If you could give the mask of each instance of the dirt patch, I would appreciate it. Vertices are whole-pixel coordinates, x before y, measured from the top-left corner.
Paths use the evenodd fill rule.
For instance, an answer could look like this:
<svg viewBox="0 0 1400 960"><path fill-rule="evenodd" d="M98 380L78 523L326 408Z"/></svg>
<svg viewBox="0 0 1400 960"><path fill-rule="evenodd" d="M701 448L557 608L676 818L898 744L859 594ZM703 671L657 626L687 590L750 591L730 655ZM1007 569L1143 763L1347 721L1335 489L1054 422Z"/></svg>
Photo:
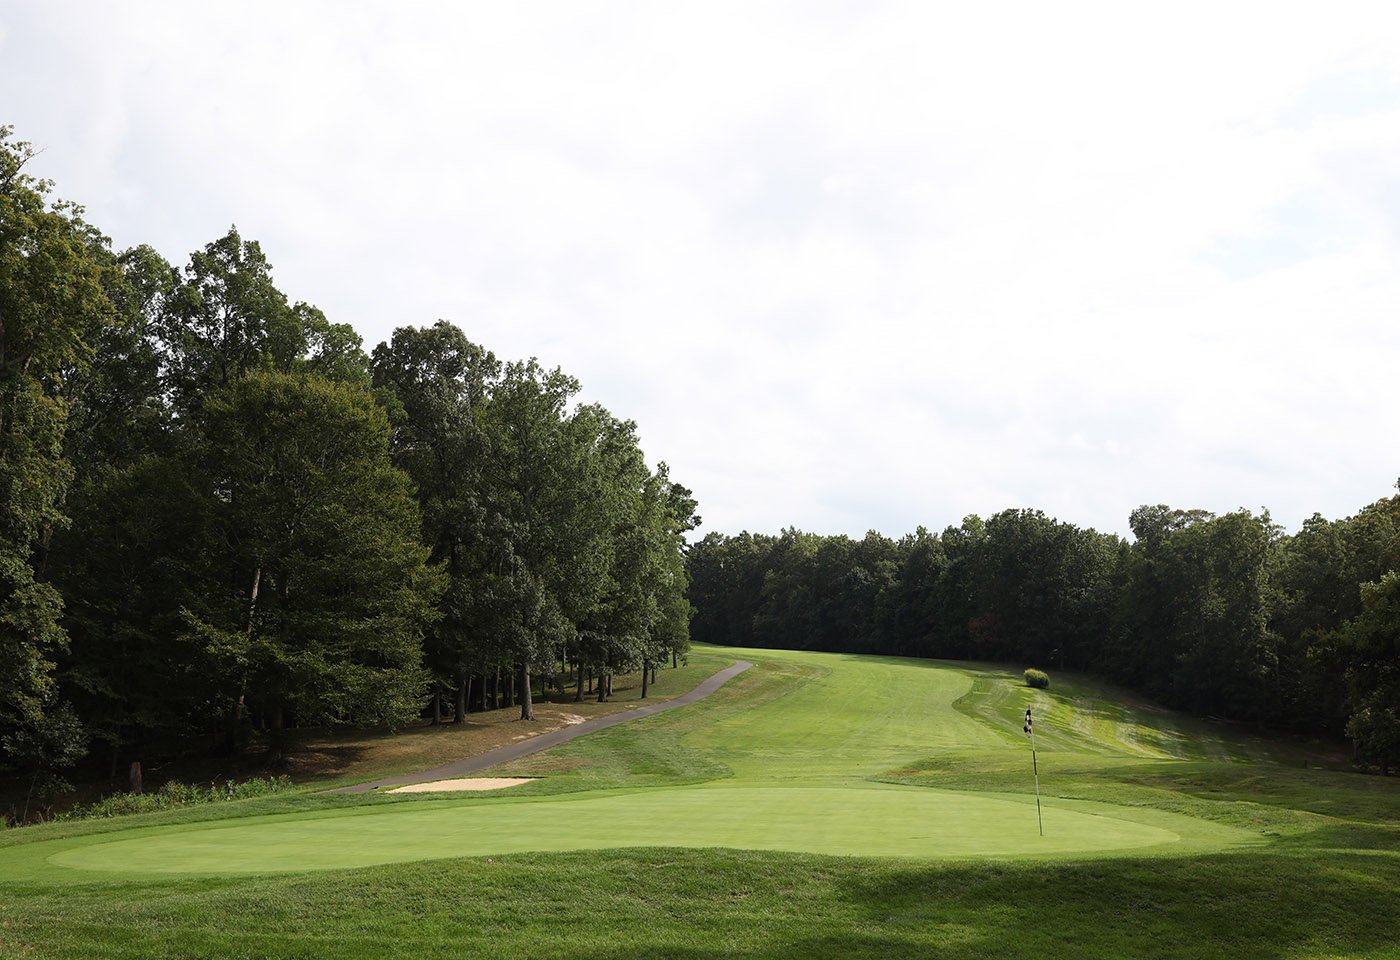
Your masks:
<svg viewBox="0 0 1400 960"><path fill-rule="evenodd" d="M496 790L530 782L534 778L459 778L404 785L384 792L391 793L454 792Z"/></svg>

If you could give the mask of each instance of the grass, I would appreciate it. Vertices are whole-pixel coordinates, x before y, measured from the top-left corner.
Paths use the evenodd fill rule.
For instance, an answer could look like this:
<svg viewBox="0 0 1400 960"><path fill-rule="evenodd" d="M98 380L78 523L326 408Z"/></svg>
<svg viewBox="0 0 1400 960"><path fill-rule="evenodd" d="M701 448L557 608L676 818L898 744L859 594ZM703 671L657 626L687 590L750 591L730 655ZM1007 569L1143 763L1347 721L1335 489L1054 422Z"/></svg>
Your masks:
<svg viewBox="0 0 1400 960"><path fill-rule="evenodd" d="M1051 691L1031 691L1014 673L981 666L781 652L714 649L714 657L751 659L757 666L698 704L593 735L493 771L544 777L507 795L331 797L306 793L108 821L52 825L0 834L0 956L89 957L629 956L680 957L1395 957L1400 908L1400 795L1394 782L1314 768L1330 751L1186 720L1082 679L1056 674ZM1038 839L1020 715L1035 704L1048 837Z"/></svg>

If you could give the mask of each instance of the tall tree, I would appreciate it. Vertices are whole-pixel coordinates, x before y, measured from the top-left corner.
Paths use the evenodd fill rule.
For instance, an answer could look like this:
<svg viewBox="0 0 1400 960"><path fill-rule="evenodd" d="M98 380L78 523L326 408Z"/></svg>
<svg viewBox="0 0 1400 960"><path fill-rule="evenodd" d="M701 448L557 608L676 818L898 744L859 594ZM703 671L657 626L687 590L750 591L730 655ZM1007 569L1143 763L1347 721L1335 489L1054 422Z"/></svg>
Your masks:
<svg viewBox="0 0 1400 960"><path fill-rule="evenodd" d="M36 576L35 551L42 537L65 519L59 507L72 471L62 455L71 380L90 363L92 340L114 315L102 278L112 263L105 240L83 221L79 208L49 198L50 184L29 175L24 168L34 154L28 144L12 140L10 127L0 127L0 740L13 753L34 754L23 745L35 743L43 732L45 711L53 704L53 657L67 642L59 621L62 600L56 590ZM40 753L50 756L63 755L62 745L47 745Z"/></svg>
<svg viewBox="0 0 1400 960"><path fill-rule="evenodd" d="M530 679L532 668L553 664L587 611L596 603L605 585L608 558L598 550L599 526L591 520L588 430L567 410L579 387L577 381L558 370L548 371L532 361L507 364L492 396L486 420L490 452L487 479L494 532L486 586L493 604L493 630L511 653L518 684L522 719L534 719Z"/></svg>
<svg viewBox="0 0 1400 960"><path fill-rule="evenodd" d="M221 666L227 684L224 695L239 718L248 710L260 711L277 730L292 713L301 723L402 723L418 712L427 682L419 664L422 632L431 619L440 580L420 542L420 516L406 476L389 462L389 421L367 391L310 376L267 373L248 376L209 397L201 411L201 472L217 538L206 577L208 599L188 613L189 626Z"/></svg>
<svg viewBox="0 0 1400 960"><path fill-rule="evenodd" d="M440 603L440 616L427 637L427 664L435 675L434 707L443 689L456 691L457 699L456 721L461 722L468 704L468 677L498 667L502 654L490 629L491 609L482 586L492 556L488 543L492 527L484 473L488 452L484 421L490 388L500 374L500 364L491 353L469 341L461 329L442 321L429 328L400 328L373 352L373 385L391 395L392 448L395 462L414 480L422 513L424 542L431 548L433 561L442 565L448 581Z"/></svg>
<svg viewBox="0 0 1400 960"><path fill-rule="evenodd" d="M1387 775L1400 758L1400 571L1390 571L1377 582L1364 585L1361 590L1362 612L1321 645L1326 654L1343 664L1348 685L1348 705L1350 713L1345 732L1354 742L1359 760L1379 767L1382 774Z"/></svg>

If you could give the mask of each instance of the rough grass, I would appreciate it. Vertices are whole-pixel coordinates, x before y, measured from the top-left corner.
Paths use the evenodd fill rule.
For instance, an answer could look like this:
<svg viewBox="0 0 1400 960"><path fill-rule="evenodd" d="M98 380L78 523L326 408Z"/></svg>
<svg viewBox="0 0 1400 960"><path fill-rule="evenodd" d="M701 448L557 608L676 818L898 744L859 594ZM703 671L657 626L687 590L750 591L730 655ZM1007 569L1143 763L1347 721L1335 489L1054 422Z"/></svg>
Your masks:
<svg viewBox="0 0 1400 960"><path fill-rule="evenodd" d="M1058 673L1051 691L1031 691L996 668L762 651L713 651L758 665L695 706L606 731L496 771L549 775L516 799L286 796L112 821L33 828L0 836L0 957L623 957L1163 957L1396 957L1400 907L1400 794L1394 782L1302 766L1317 751L1179 717ZM881 780L900 796L915 786L998 796L1029 811L1028 749L1018 723L1028 697L1043 697L1036 708L1043 791L1051 808L1074 809L1079 801L1110 802L1128 823L1187 817L1203 831L1247 832L1255 844L1229 847L1048 861L1021 850L978 861L821 856L794 852L659 847L689 839L663 803L646 818L625 817L626 841L653 847L479 856L276 876L163 877L132 870L96 874L46 865L44 849L74 848L124 826L253 824L243 816L327 811L343 817L530 806L564 812L606 790L617 796L664 796L657 786L733 800L747 789L868 792ZM735 803L728 811L741 822L749 811ZM755 809L757 823L777 815Z"/></svg>

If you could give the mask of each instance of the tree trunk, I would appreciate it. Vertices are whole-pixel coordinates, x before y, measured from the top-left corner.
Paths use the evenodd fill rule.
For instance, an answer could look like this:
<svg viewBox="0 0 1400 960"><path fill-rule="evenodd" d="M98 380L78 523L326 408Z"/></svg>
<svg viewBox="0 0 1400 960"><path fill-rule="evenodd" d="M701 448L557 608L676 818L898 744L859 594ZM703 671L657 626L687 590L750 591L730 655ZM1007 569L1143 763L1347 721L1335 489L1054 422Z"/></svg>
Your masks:
<svg viewBox="0 0 1400 960"><path fill-rule="evenodd" d="M522 662L519 668L519 682L518 689L521 712L520 719L531 721L535 720L530 679L527 662Z"/></svg>
<svg viewBox="0 0 1400 960"><path fill-rule="evenodd" d="M272 712L268 740L268 749L264 763L270 766L282 765L285 758L285 714L283 704L279 703L274 707Z"/></svg>
<svg viewBox="0 0 1400 960"><path fill-rule="evenodd" d="M614 676L610 671L606 676L606 684L607 694L610 698L614 694L613 683Z"/></svg>
<svg viewBox="0 0 1400 960"><path fill-rule="evenodd" d="M648 690L649 664L644 660L642 672L642 687L640 697L642 699L646 699L648 695Z"/></svg>
<svg viewBox="0 0 1400 960"><path fill-rule="evenodd" d="M678 664L677 659L677 654L674 649L671 656L673 669L677 668Z"/></svg>
<svg viewBox="0 0 1400 960"><path fill-rule="evenodd" d="M130 764L129 773L129 789L132 794L141 794L143 790L141 763L138 761L134 761Z"/></svg>
<svg viewBox="0 0 1400 960"><path fill-rule="evenodd" d="M577 672L576 689L576 693L574 699L575 702L582 702L584 694L584 677L583 672L580 668Z"/></svg>
<svg viewBox="0 0 1400 960"><path fill-rule="evenodd" d="M442 712L442 701L441 692L436 682L434 682L431 698L431 705L432 709L431 726L437 726L442 724L443 717Z"/></svg>
<svg viewBox="0 0 1400 960"><path fill-rule="evenodd" d="M243 680L242 688L237 699L230 734L230 747L236 749L238 742L238 732L243 720L245 709L247 680L246 675ZM255 569L251 586L246 632L250 642L254 632L254 623L261 576L261 568L259 564Z"/></svg>
<svg viewBox="0 0 1400 960"><path fill-rule="evenodd" d="M460 675L456 693L455 713L453 720L453 724L460 724L465 722L465 718L469 696L469 674L464 672Z"/></svg>

